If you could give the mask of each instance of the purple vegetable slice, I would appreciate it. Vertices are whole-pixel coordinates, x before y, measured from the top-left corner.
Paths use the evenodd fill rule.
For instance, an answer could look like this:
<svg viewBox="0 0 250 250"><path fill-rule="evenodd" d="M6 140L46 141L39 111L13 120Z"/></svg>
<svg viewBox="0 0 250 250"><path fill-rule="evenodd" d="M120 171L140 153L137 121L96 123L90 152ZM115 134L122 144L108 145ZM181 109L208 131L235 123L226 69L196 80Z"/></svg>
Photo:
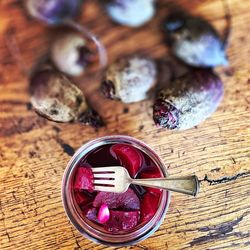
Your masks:
<svg viewBox="0 0 250 250"><path fill-rule="evenodd" d="M138 223L140 219L140 211L112 211L111 209L110 214L110 218L106 223L104 227L107 231L112 232L119 232L123 230L129 230L135 227Z"/></svg>
<svg viewBox="0 0 250 250"><path fill-rule="evenodd" d="M155 214L158 208L159 198L160 197L159 194L151 193L146 193L143 197L141 204L141 220L142 222L149 221Z"/></svg>
<svg viewBox="0 0 250 250"><path fill-rule="evenodd" d="M91 207L86 208L83 212L83 213L87 219L88 219L94 222L99 223L98 217L96 216L98 216L98 212L97 208Z"/></svg>
<svg viewBox="0 0 250 250"><path fill-rule="evenodd" d="M92 171L92 169L90 168L78 167L77 170L75 177L74 184L74 189L87 190L92 191L94 190L94 186L93 181L94 177Z"/></svg>
<svg viewBox="0 0 250 250"><path fill-rule="evenodd" d="M126 192L122 193L103 192L99 192L96 196L93 203L93 206L99 208L102 204L106 204L109 208L109 209L113 209L132 210L136 210L140 209L140 203L139 199L135 193L130 187Z"/></svg>
<svg viewBox="0 0 250 250"><path fill-rule="evenodd" d="M142 165L143 159L143 158L140 152L135 148L129 145L125 144L115 144L117 145L113 145L110 150L111 150L112 155L113 155L120 160L122 166L126 168L132 178L135 177Z"/></svg>

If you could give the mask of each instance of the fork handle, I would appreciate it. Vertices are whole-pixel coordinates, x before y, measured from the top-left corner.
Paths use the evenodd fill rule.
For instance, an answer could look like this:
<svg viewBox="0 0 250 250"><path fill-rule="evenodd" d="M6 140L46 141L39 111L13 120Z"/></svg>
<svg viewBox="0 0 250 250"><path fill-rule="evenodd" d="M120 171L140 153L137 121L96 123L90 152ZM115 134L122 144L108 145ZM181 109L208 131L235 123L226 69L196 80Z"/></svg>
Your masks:
<svg viewBox="0 0 250 250"><path fill-rule="evenodd" d="M198 176L193 175L193 176L180 177L164 178L143 179L134 179L130 182L133 184L150 187L164 189L189 195L196 196L199 191L199 181L197 177Z"/></svg>

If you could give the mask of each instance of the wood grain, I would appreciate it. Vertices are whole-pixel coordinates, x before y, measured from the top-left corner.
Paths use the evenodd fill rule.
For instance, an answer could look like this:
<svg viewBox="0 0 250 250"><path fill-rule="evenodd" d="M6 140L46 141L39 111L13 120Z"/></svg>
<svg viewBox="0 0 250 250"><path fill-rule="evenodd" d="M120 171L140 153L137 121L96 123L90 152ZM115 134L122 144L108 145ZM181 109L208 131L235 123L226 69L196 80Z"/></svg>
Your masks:
<svg viewBox="0 0 250 250"><path fill-rule="evenodd" d="M225 86L225 97L217 112L210 118L195 128L182 132L176 132L164 130L157 130L152 121L151 100L135 104L127 105L104 99L97 90L99 83L88 75L75 81L89 98L94 107L101 113L107 123L106 127L96 131L93 128L76 124L59 124L48 121L36 115L29 104L27 72L42 55L47 52L55 30L32 20L25 14L21 1L9 0L1 0L0 5L0 219L0 249L91 249L98 250L111 248L93 243L83 237L71 226L62 208L60 189L62 175L66 165L75 149L91 139L110 134L121 134L130 135L143 140L155 149L163 159L171 176L183 175L196 173L201 181L201 193L196 199L177 194L173 195L169 211L159 230L151 237L135 246L120 249L150 250L177 249L215 250L220 249L250 249L250 190L249 186L250 176L250 111L250 80L249 76L250 40L250 1L229 0L233 20L233 31L228 52L231 70L218 69ZM161 58L169 53L164 44L159 24L168 11L167 4L171 1L161 1L157 16L145 26L137 29L131 29L113 24L98 5L96 1L87 1L80 21L98 35L107 47L110 62L123 55L141 51L155 58ZM216 0L172 1L193 13L203 15L222 31L225 24L222 1Z"/></svg>

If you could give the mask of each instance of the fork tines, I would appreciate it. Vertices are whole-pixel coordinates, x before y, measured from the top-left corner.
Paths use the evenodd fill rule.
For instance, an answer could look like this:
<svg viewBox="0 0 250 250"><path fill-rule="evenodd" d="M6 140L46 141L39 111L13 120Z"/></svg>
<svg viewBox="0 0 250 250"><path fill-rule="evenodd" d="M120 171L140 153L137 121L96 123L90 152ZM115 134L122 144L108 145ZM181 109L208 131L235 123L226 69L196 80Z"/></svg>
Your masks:
<svg viewBox="0 0 250 250"><path fill-rule="evenodd" d="M116 167L102 167L98 168L93 168L92 170L94 178L94 189L98 191L109 191L110 189L110 187L114 187L115 185L115 168L118 168Z"/></svg>

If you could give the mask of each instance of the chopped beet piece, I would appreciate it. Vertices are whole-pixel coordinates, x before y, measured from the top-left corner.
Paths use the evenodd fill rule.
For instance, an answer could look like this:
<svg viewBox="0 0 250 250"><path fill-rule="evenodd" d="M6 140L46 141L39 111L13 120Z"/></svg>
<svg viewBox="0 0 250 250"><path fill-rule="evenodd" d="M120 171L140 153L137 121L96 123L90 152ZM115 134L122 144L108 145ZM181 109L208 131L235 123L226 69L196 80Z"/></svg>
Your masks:
<svg viewBox="0 0 250 250"><path fill-rule="evenodd" d="M135 148L129 145L123 144L117 144L111 147L111 153L113 153L120 161L122 166L126 167L131 177L135 177L139 170L142 165L143 159L142 154Z"/></svg>
<svg viewBox="0 0 250 250"><path fill-rule="evenodd" d="M107 231L112 232L118 232L122 230L128 230L133 228L138 224L140 217L140 211L112 211L111 209L110 214L110 218L106 223L104 227Z"/></svg>
<svg viewBox="0 0 250 250"><path fill-rule="evenodd" d="M87 219L91 220L91 221L99 223L97 215L98 215L98 213L97 208L91 207L87 209L84 211L84 213Z"/></svg>
<svg viewBox="0 0 250 250"><path fill-rule="evenodd" d="M89 197L82 193L77 190L75 192L75 199L78 205L81 206L86 204L90 201Z"/></svg>
<svg viewBox="0 0 250 250"><path fill-rule="evenodd" d="M74 186L75 189L83 189L92 191L94 189L93 180L93 174L91 168L87 167L89 168L83 167L79 167L77 170L75 177Z"/></svg>
<svg viewBox="0 0 250 250"><path fill-rule="evenodd" d="M113 209L132 210L139 210L140 208L140 202L137 196L134 191L130 188L125 192L123 193L99 192L96 196L92 206L96 207L100 207L104 203L108 205L109 209Z"/></svg>
<svg viewBox="0 0 250 250"><path fill-rule="evenodd" d="M146 193L143 198L142 202L141 203L141 221L144 222L148 221L153 217L157 210L158 209L159 195L157 194L150 193Z"/></svg>
<svg viewBox="0 0 250 250"><path fill-rule="evenodd" d="M160 171L158 169L154 168L149 168L151 169L147 169L147 170L140 173L140 178L146 178L144 179L149 178L160 178L162 177ZM162 190L157 188L144 187L147 191L159 194L161 194Z"/></svg>

